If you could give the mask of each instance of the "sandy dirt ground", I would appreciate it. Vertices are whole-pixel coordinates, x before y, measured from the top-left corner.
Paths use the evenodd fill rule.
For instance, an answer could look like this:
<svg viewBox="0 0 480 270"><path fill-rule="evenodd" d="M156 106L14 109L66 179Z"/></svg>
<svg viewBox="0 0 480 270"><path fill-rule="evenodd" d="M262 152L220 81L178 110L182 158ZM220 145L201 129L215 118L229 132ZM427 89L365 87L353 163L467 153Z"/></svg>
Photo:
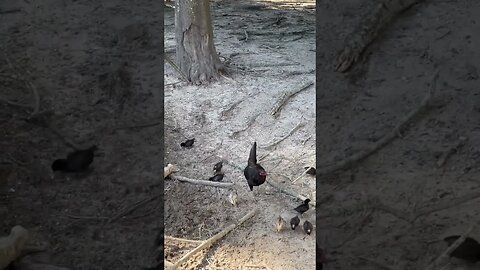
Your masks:
<svg viewBox="0 0 480 270"><path fill-rule="evenodd" d="M161 222L161 197L157 195L161 190L158 184L162 169L160 147L164 140L158 135L162 128L157 125L141 128L128 127L160 120L158 99L162 85L161 47L163 22L158 15L162 11L159 1L87 1L49 0L45 1L0 1L0 29L2 52L0 56L0 114L0 231L2 235L9 233L11 227L18 223L32 231L33 244L46 246L47 252L30 259L75 269L141 269L154 264L156 255L154 240ZM49 117L47 122L56 126L63 136L85 148L95 143L100 150L92 165L91 173L82 177L60 175L56 180L50 178L52 160L63 157L72 150L50 129L25 121L32 111L30 104L35 103L31 90L24 85L25 79L35 85L41 98L40 111ZM27 107L7 105L5 100L27 105ZM16 67L17 72L9 66L4 52ZM136 208L130 208L143 200L148 200Z"/></svg>
<svg viewBox="0 0 480 270"><path fill-rule="evenodd" d="M319 216L317 223L321 246L327 250L327 256L337 260L327 264L326 269L423 269L446 249L446 243L440 240L446 235L463 233L472 222L478 222L479 168L479 110L480 94L478 90L480 54L478 48L480 41L480 2L472 0L458 2L446 1L426 1L407 10L367 49L364 62L345 74L339 74L333 71L335 57L342 48L344 37L353 30L363 14L367 13L375 1L322 1L317 7L319 14L317 21L317 96L319 100L317 132L321 133L317 146L319 168L341 161L365 149L387 134L411 111L418 107L430 87L435 70L440 70L432 107L413 119L401 136L355 167L331 177L318 178L318 197L326 200L316 209ZM468 140L441 166L436 165L442 156L458 144L462 136ZM478 269L478 265L467 265L452 259L446 269ZM372 209L379 205L374 198L386 205L402 211L394 215L385 211ZM415 211L420 214L414 222L404 221ZM432 206L441 206L437 211L421 211ZM476 230L470 236L480 239L480 231ZM470 197L461 203L456 199Z"/></svg>
<svg viewBox="0 0 480 270"><path fill-rule="evenodd" d="M260 163L269 173L267 180L307 197L315 199L315 178L307 175L293 182L304 170L304 166L315 165L315 86L311 86L290 99L275 119L269 112L282 94L300 88L307 83L315 81L315 1L305 1L298 3L291 1L240 1L227 0L212 2L212 13L214 28L214 38L217 51L228 65L231 77L206 86L190 86L180 82L180 76L169 64L165 63L165 163L173 163L179 170L178 175L206 181L212 174L213 165L224 158L235 166L224 164L225 177L222 181L234 183L232 188L218 188L188 184L172 180L165 180L165 235L196 240L209 238L254 209L258 210L257 214L206 251L200 253L183 265L181 269L268 269L315 269L315 232L307 236L300 227L293 231L288 227L279 233L275 232L275 222L279 214L288 222L296 214L293 210L301 201L281 193L267 184L254 189L256 198L249 189L242 171L247 164L249 150L255 140L258 145L258 158L265 157ZM165 9L165 48L167 57L174 59L174 9ZM165 241L165 256L167 260L174 262L195 246L182 244L176 241ZM315 209L311 209L301 217L301 225L307 219L315 225ZM227 199L231 191L238 192L238 204L235 208ZM179 145L188 138L195 138L194 148L184 149Z"/></svg>

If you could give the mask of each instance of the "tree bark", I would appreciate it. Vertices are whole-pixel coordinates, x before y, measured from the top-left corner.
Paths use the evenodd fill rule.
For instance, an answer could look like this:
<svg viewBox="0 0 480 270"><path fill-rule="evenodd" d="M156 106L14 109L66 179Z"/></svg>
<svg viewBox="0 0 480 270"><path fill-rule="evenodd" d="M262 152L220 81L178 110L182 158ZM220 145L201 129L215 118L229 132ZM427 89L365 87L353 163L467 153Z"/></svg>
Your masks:
<svg viewBox="0 0 480 270"><path fill-rule="evenodd" d="M175 9L176 49L176 62L179 68L189 80L191 82L196 84L205 83L217 78L223 66L217 54L213 40L213 31L212 22L210 14L210 5L209 0L177 0Z"/></svg>

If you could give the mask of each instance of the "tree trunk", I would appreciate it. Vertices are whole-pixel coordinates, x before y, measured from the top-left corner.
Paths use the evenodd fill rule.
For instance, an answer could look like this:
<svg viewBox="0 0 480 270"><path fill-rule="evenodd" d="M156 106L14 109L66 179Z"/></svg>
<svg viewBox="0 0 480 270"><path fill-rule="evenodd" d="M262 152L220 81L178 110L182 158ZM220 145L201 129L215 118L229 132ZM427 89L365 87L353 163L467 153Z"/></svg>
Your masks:
<svg viewBox="0 0 480 270"><path fill-rule="evenodd" d="M218 72L223 66L217 54L213 40L213 31L212 22L210 14L210 5L209 0L177 0L175 9L176 49L176 62L179 68L189 80L191 82L198 84L207 82L218 77Z"/></svg>

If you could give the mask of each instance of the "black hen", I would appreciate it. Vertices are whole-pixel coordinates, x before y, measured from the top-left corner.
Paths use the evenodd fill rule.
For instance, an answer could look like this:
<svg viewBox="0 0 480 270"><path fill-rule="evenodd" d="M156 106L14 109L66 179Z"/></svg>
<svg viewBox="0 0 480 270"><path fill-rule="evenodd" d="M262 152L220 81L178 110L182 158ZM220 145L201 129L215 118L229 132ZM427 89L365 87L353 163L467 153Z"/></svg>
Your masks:
<svg viewBox="0 0 480 270"><path fill-rule="evenodd" d="M464 242L463 242L454 250L450 253L450 256L465 260L473 263L479 261L480 261L480 245L475 239L468 237L467 237ZM452 235L454 236L449 236L444 239L448 244L450 246L454 242L461 236L457 235Z"/></svg>
<svg viewBox="0 0 480 270"><path fill-rule="evenodd" d="M58 159L54 161L51 167L53 171L72 172L79 172L87 170L89 165L93 162L94 156L94 151L98 149L95 145L89 148L84 150L78 150L68 154L66 159Z"/></svg>
<svg viewBox="0 0 480 270"><path fill-rule="evenodd" d="M306 199L303 204L293 209L296 211L301 214L302 214L308 210L309 209L309 205L310 199Z"/></svg>
<svg viewBox="0 0 480 270"><path fill-rule="evenodd" d="M244 173L245 177L247 180L250 190L253 191L253 186L259 186L265 182L267 174L265 170L261 165L257 164L256 153L256 143L255 141L250 151L248 162L248 166L244 169Z"/></svg>

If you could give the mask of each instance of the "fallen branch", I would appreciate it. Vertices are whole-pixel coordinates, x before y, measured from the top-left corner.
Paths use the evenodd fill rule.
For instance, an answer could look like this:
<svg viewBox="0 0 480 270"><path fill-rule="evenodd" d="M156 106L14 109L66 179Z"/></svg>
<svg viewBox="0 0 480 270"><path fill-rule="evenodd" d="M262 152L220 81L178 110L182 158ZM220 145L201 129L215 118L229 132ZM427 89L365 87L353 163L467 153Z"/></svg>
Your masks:
<svg viewBox="0 0 480 270"><path fill-rule="evenodd" d="M393 20L398 14L417 3L424 1L422 0L384 0L375 6L375 8L370 13L363 17L361 21L352 33L349 34L345 39L345 43L344 48L337 58L335 65L335 70L339 72L346 72L354 63L358 61L359 57L369 44L371 44L381 30Z"/></svg>
<svg viewBox="0 0 480 270"><path fill-rule="evenodd" d="M278 140L268 145L263 147L260 147L258 148L269 149L277 145L286 139L290 136L297 130L305 125L305 123L301 122L300 122L286 135Z"/></svg>
<svg viewBox="0 0 480 270"><path fill-rule="evenodd" d="M306 89L314 84L314 82L308 82L302 86L298 89L291 91L283 93L273 107L271 111L271 115L275 117L279 116L277 114L287 102L288 100L297 94Z"/></svg>
<svg viewBox="0 0 480 270"><path fill-rule="evenodd" d="M204 180L198 180L185 177L176 175L171 175L171 178L182 182L186 182L197 185L213 186L214 187L224 188L228 187L233 186L233 183L223 182L215 182Z"/></svg>
<svg viewBox="0 0 480 270"><path fill-rule="evenodd" d="M437 269L440 263L453 251L465 241L465 240L474 229L475 228L477 223L475 222L469 226L469 228L453 243L435 260L428 266L424 269L426 270L430 270Z"/></svg>
<svg viewBox="0 0 480 270"><path fill-rule="evenodd" d="M432 83L430 88L418 107L416 108L408 114L406 116L395 128L382 138L362 152L351 156L351 157L336 164L316 171L318 175L328 175L337 171L345 169L351 167L370 156L379 150L384 147L400 135L403 130L407 127L407 125L414 117L427 108L435 90L438 77L438 70L433 77Z"/></svg>
<svg viewBox="0 0 480 270"><path fill-rule="evenodd" d="M254 216L256 214L256 210L254 209L248 213L243 217L235 224L232 224L227 227L220 232L210 238L206 240L196 248L189 252L181 258L174 264L172 269L176 269L194 255L198 253L200 251L211 246L217 241L242 224L247 220Z"/></svg>

